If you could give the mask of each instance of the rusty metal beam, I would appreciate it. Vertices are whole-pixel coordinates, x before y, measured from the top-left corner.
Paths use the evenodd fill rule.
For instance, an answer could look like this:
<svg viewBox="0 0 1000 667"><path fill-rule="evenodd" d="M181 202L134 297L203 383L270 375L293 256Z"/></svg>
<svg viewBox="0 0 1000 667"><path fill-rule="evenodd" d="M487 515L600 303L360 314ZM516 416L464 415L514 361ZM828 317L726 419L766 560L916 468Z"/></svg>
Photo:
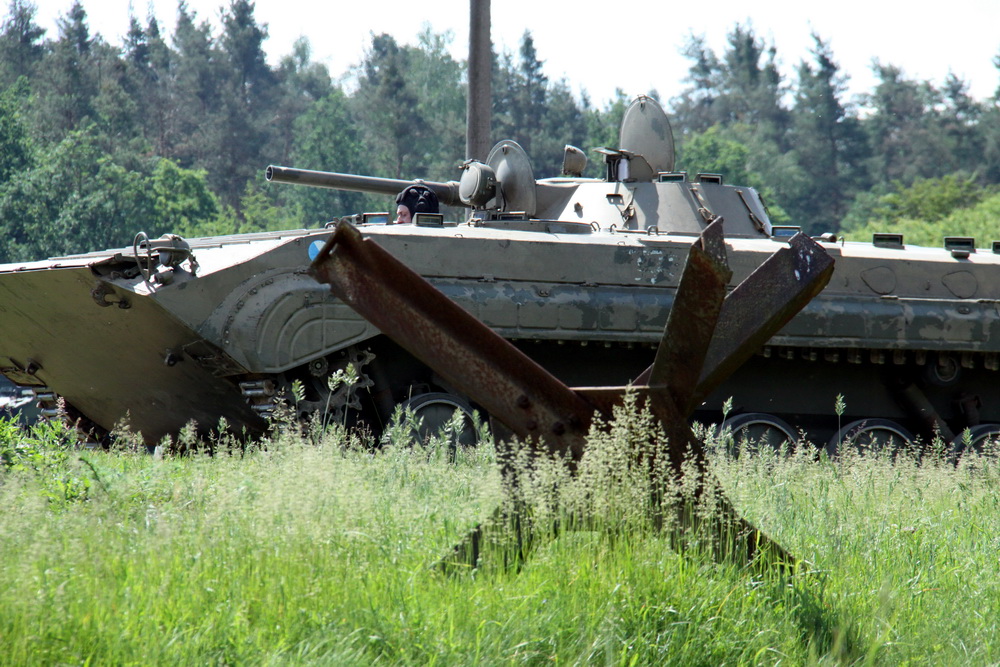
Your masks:
<svg viewBox="0 0 1000 667"><path fill-rule="evenodd" d="M723 235L723 218L717 217L704 231L690 249L670 312L649 374L648 385L666 387L679 411L686 416L693 410L693 395L721 310L732 273L728 266Z"/></svg>
<svg viewBox="0 0 1000 667"><path fill-rule="evenodd" d="M357 229L346 223L341 223L313 263L309 271L319 281L330 285L331 291L408 351L476 401L491 415L505 424L519 437L552 453L570 453L574 461L582 456L585 438L594 413L594 407L524 354L374 242L363 239Z"/></svg>

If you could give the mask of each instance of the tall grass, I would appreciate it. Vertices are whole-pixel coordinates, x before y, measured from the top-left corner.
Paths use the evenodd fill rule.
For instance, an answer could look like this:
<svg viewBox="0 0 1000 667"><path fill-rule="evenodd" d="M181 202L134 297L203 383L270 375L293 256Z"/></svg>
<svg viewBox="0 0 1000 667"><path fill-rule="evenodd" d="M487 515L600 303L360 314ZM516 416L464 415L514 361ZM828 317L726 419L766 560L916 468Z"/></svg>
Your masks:
<svg viewBox="0 0 1000 667"><path fill-rule="evenodd" d="M374 453L338 430L306 440L287 434L246 452L178 457L74 450L55 433L43 434L0 464L0 654L3 664L615 664L989 663L1000 660L998 641L998 467L995 460L971 457L955 467L945 461L851 456L833 462L800 452L715 459L714 466L736 507L807 563L794 577L719 564L695 549L680 555L648 521L648 495L623 455L650 424L637 415L623 415L593 446L577 483L559 465L537 466L521 478L534 484L525 495L537 517L585 508L612 529L564 530L546 537L517 571L489 566L447 577L430 566L498 505L501 483L490 442L452 457L444 441L423 448L392 444ZM14 465L31 448L70 452L51 466ZM86 489L68 497L50 493L52 475L87 481Z"/></svg>
<svg viewBox="0 0 1000 667"><path fill-rule="evenodd" d="M834 461L805 448L786 460L769 451L743 461L721 460L716 466L735 503L753 520L814 566L815 575L809 578L817 599L841 619L859 656L872 663L991 664L1000 660L1000 562L996 556L1000 538L1000 466L995 455L964 457L957 466L940 451L930 454L903 453L866 456L849 452Z"/></svg>

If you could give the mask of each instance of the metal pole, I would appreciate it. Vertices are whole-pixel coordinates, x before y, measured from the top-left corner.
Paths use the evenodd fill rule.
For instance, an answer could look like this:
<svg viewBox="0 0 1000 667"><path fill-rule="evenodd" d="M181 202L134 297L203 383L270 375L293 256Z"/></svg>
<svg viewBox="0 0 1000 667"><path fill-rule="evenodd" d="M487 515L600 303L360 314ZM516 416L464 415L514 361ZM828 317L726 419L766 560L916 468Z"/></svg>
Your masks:
<svg viewBox="0 0 1000 667"><path fill-rule="evenodd" d="M466 158L485 161L490 147L491 133L491 85L492 65L490 31L490 0L470 0L470 21L468 73L467 125Z"/></svg>

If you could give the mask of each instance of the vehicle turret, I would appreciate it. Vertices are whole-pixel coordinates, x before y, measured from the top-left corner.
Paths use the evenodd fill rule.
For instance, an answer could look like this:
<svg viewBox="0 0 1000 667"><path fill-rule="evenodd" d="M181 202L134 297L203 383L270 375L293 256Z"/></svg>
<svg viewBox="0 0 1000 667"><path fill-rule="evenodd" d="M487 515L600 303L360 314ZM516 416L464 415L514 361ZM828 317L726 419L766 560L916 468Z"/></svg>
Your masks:
<svg viewBox="0 0 1000 667"><path fill-rule="evenodd" d="M763 202L754 188L726 186L720 174L689 174L674 171L674 144L668 118L653 98L639 97L627 108L622 121L618 148L597 148L606 166L604 178L584 178L587 158L581 149L567 145L563 157L563 176L536 180L529 157L519 144L510 140L501 141L491 150L485 162L470 159L463 164L461 178L456 182L413 181L298 169L272 165L264 171L268 181L388 195L394 195L415 182L434 190L442 204L471 208L470 222L483 226L524 228L526 223L574 222L600 229L618 229L656 233L699 234L717 215L725 218L727 237L769 237L773 231Z"/></svg>

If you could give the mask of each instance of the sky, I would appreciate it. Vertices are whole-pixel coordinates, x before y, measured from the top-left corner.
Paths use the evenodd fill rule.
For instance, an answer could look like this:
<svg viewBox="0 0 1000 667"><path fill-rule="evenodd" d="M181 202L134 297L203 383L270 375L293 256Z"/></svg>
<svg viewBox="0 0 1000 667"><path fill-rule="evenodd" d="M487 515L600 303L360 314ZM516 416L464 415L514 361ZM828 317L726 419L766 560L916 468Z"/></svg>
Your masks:
<svg viewBox="0 0 1000 667"><path fill-rule="evenodd" d="M874 88L873 60L901 68L905 76L940 86L950 72L965 80L973 97L982 100L994 95L1000 87L1000 70L992 62L1000 53L1000 0L967 0L954 6L893 0L763 1L758 2L650 0L602 3L543 0L491 0L492 36L495 50L516 53L525 30L531 31L543 70L550 80L565 79L576 96L586 93L595 106L604 106L619 88L629 97L656 90L665 101L681 93L690 63L680 52L691 35L703 37L718 56L726 49L726 37L736 24L751 25L756 35L777 48L778 63L787 80L793 81L799 62L810 57L815 32L832 48L834 58L848 78L848 102ZM266 24L269 36L265 46L271 65L290 52L297 37L308 37L314 61L325 64L337 79L361 61L373 33L389 33L402 44L416 44L419 31L427 24L436 33L451 34L450 51L455 59L467 60L469 0L371 1L320 0L306 3L293 0L255 0L257 23ZM82 0L92 33L100 33L109 43L120 45L132 11L144 25L150 13L155 16L164 34L173 34L177 0ZM33 0L38 9L38 22L50 38L58 35L57 19L68 12L73 0ZM198 19L218 26L220 13L230 0L186 0Z"/></svg>

